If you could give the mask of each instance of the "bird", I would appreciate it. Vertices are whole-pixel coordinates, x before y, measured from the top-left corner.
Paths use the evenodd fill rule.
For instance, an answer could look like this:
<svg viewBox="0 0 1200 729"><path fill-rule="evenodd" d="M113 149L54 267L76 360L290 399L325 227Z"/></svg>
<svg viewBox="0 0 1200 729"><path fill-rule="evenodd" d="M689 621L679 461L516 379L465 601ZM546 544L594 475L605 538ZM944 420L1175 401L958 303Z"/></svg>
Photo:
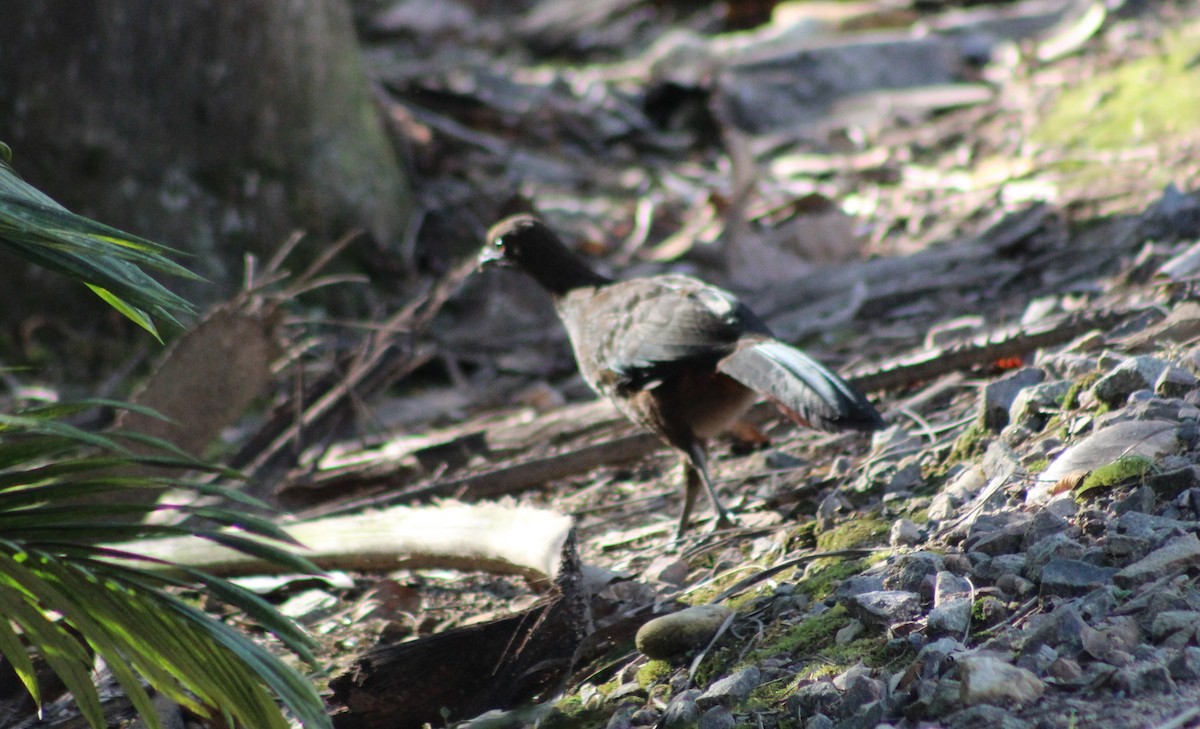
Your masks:
<svg viewBox="0 0 1200 729"><path fill-rule="evenodd" d="M478 261L481 268L514 268L524 272L549 293L567 333L583 380L598 394L611 400L628 419L651 431L680 454L685 473L683 505L676 533L676 541L686 533L697 493L704 488L716 515L715 529L729 528L736 523L717 495L709 473L707 441L734 425L760 395L771 401L795 423L826 431L879 429L884 424L880 413L859 390L806 354L776 338L763 321L732 293L688 275L673 273L618 280L599 274L573 252L547 224L531 214L518 214L502 219L490 228Z"/></svg>

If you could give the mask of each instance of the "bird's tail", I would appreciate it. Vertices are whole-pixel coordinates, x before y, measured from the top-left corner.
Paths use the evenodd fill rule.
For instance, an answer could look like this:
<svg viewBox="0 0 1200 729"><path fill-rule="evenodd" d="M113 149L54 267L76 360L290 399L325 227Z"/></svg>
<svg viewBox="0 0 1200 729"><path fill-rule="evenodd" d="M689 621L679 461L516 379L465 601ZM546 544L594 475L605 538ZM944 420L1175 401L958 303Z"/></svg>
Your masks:
<svg viewBox="0 0 1200 729"><path fill-rule="evenodd" d="M824 430L871 430L883 427L881 416L861 392L806 354L777 340L765 339L742 346L718 363L720 371L771 400L794 420Z"/></svg>

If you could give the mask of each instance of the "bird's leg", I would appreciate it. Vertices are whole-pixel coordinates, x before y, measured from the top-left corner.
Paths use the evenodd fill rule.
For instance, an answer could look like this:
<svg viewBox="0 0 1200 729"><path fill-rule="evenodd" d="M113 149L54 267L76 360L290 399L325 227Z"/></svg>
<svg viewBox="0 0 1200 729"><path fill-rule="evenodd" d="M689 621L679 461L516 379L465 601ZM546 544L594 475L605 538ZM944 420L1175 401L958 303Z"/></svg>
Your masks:
<svg viewBox="0 0 1200 729"><path fill-rule="evenodd" d="M716 530L735 527L737 523L728 510L724 507L716 493L707 469L707 459L703 444L694 443L683 460L685 475L685 488L684 503L677 534L677 539L681 537L687 529L696 494L702 484L706 490L717 518L715 525Z"/></svg>
<svg viewBox="0 0 1200 729"><path fill-rule="evenodd" d="M676 535L676 541L680 542L689 525L690 516L701 481L698 471L687 457L683 456L681 460L685 478L685 488L684 499Z"/></svg>

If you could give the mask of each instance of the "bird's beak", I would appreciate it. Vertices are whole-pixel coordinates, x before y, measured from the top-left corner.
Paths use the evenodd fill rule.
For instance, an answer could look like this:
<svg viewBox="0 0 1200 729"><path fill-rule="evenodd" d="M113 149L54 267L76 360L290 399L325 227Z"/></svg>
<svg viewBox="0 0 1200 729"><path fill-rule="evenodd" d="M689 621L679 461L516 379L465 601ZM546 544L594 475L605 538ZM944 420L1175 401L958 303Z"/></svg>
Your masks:
<svg viewBox="0 0 1200 729"><path fill-rule="evenodd" d="M504 266L507 262L500 247L489 241L480 252L477 259L476 270L484 270Z"/></svg>

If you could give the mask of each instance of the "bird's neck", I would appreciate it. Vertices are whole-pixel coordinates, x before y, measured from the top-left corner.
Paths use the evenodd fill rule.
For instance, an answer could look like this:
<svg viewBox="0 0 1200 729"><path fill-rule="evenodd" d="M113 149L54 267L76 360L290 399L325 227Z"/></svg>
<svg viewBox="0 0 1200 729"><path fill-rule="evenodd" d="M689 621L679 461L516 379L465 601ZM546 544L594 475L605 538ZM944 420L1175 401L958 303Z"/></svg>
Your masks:
<svg viewBox="0 0 1200 729"><path fill-rule="evenodd" d="M556 297L562 296L573 290L604 285L612 282L612 280L596 272L566 249L546 253L533 260L523 262L523 267L539 284Z"/></svg>

